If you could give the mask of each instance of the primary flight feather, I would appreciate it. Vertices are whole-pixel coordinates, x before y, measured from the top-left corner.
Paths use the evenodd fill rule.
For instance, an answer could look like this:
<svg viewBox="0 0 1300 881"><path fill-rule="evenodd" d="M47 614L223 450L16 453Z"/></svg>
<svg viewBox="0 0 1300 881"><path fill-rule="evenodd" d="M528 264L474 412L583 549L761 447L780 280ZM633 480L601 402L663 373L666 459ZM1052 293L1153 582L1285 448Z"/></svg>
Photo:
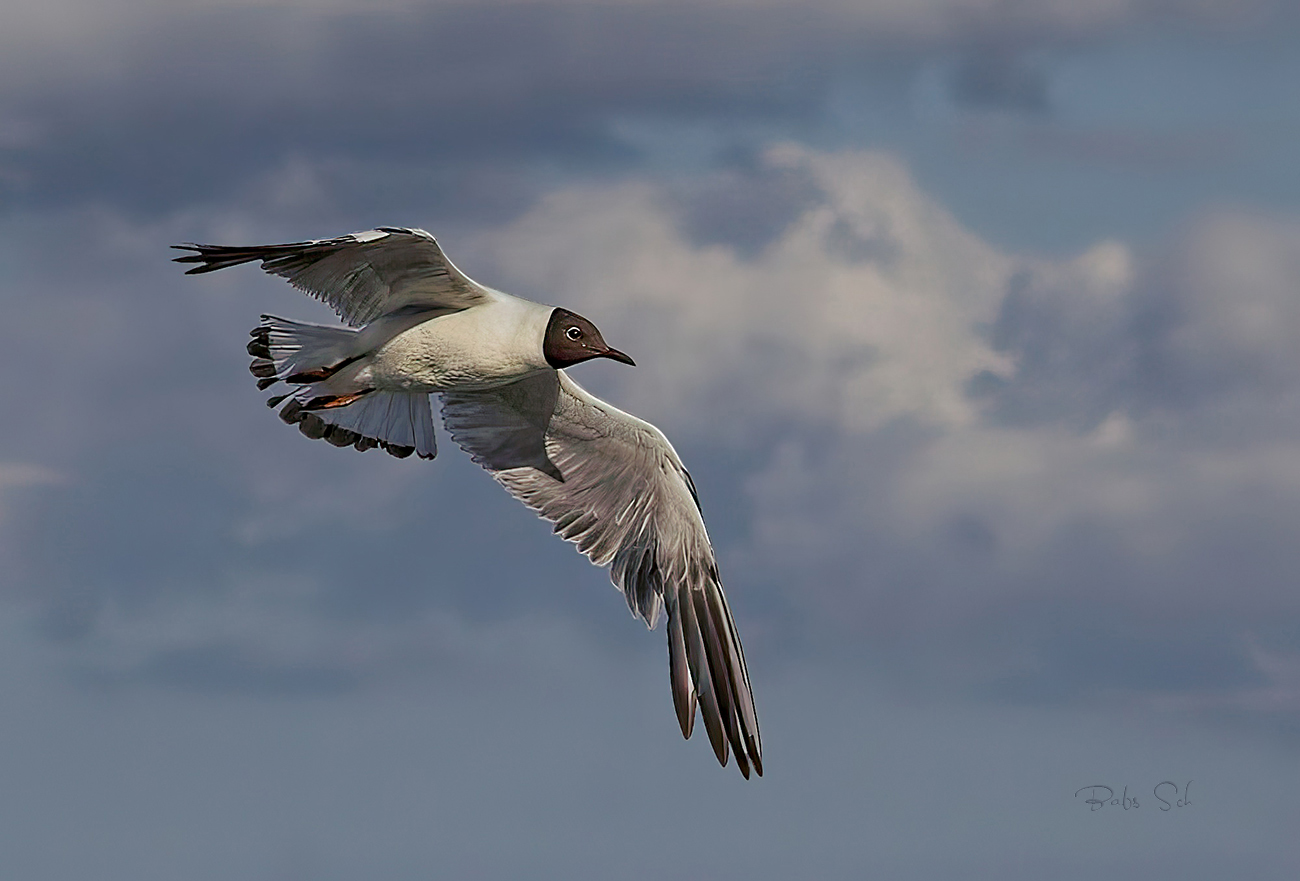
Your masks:
<svg viewBox="0 0 1300 881"><path fill-rule="evenodd" d="M397 457L435 458L436 448L429 394L441 394L443 424L455 442L512 494L547 520L597 566L611 566L611 580L623 591L631 611L654 629L661 610L666 611L672 697L683 736L691 737L697 706L716 756L724 767L732 753L742 774L762 773L761 744L742 646L722 588L693 482L670 443L657 428L585 392L564 369L599 356L633 365L631 357L607 345L592 322L565 309L538 304L479 285L454 266L431 235L420 229L382 227L326 240L245 247L187 244L173 247L193 252L174 259L195 265L186 274L204 273L253 261L333 308L347 327L310 324L264 315L248 346L260 390L283 383L287 389L267 402L305 435L363 451L379 447Z"/></svg>

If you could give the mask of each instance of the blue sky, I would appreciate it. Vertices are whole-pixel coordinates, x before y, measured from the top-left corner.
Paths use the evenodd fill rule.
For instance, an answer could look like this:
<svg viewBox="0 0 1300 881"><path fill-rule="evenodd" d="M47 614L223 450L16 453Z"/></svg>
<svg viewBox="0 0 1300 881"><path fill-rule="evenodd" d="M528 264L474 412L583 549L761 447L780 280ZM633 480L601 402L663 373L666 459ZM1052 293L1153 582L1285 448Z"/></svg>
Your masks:
<svg viewBox="0 0 1300 881"><path fill-rule="evenodd" d="M333 2L61 0L0 12L0 334L6 431L0 442L0 850L12 877L43 879L555 877L859 878L1294 877L1300 707L1300 170L1300 17L1281 1L869 2ZM762 781L719 769L701 738L682 743L670 705L662 632L647 634L605 579L444 440L432 464L310 443L267 412L246 371L245 336L262 311L324 322L327 310L251 268L192 280L167 260L174 242L256 243L328 236L378 224L421 225L478 281L585 314L640 365L589 364L574 373L587 387L664 428L693 472L746 649L766 746ZM1091 811L1076 791L1094 783L1129 789L1142 806ZM1151 790L1162 781L1192 782L1190 806L1163 812Z"/></svg>

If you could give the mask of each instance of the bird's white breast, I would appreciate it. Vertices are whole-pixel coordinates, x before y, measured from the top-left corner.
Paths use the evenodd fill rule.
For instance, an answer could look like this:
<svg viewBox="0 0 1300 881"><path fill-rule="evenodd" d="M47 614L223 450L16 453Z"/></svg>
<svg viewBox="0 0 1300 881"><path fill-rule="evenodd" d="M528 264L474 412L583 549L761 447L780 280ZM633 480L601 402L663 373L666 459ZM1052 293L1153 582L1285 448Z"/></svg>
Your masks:
<svg viewBox="0 0 1300 881"><path fill-rule="evenodd" d="M494 299L481 305L431 319L399 332L373 352L369 370L375 388L408 391L440 391L491 387L511 382L549 367L543 353L543 342L552 307L494 292Z"/></svg>

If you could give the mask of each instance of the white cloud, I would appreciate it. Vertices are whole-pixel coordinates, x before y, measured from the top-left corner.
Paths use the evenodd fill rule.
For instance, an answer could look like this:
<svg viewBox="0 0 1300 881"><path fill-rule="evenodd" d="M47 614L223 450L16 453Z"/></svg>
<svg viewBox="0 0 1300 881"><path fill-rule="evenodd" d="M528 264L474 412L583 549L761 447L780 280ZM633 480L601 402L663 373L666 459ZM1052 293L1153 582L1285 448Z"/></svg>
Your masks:
<svg viewBox="0 0 1300 881"><path fill-rule="evenodd" d="M657 362L653 382L628 381L636 404L660 411L686 411L722 430L710 412L715 406L748 408L729 417L746 421L779 412L855 431L869 430L905 415L933 425L958 425L973 416L961 388L974 372L1008 368L971 327L992 319L1013 262L968 233L940 206L922 195L900 162L883 154L822 154L786 145L768 152L770 166L806 173L821 201L797 217L774 242L750 260L723 246L694 247L684 236L658 191L638 183L561 191L547 198L533 211L494 238L499 265L512 285L544 289L553 299L597 317L618 343ZM743 389L762 388L761 396L723 397L732 383Z"/></svg>
<svg viewBox="0 0 1300 881"><path fill-rule="evenodd" d="M804 174L817 196L752 256L721 245L696 244L683 232L668 192L638 182L576 188L554 193L492 240L506 289L522 289L585 313L643 365L630 372L589 371L620 404L661 424L677 442L738 451L753 465L744 479L753 509L750 536L729 555L746 561L750 576L783 579L792 598L838 625L872 628L887 619L916 634L968 630L973 622L1045 602L1083 605L1105 620L1173 621L1176 614L1246 621L1300 612L1285 571L1298 562L1289 542L1259 537L1300 526L1296 400L1287 381L1300 366L1294 291L1300 282L1295 222L1255 217L1211 217L1164 252L1138 256L1122 243L1104 240L1073 259L1051 260L1004 253L965 229L916 185L895 157L870 153L824 153L786 145L766 154L770 172ZM1207 401L1234 401L1244 393L1258 402L1228 440L1201 432ZM1257 438L1251 428L1280 412L1293 420ZM1001 392L985 397L980 387L1000 383Z"/></svg>

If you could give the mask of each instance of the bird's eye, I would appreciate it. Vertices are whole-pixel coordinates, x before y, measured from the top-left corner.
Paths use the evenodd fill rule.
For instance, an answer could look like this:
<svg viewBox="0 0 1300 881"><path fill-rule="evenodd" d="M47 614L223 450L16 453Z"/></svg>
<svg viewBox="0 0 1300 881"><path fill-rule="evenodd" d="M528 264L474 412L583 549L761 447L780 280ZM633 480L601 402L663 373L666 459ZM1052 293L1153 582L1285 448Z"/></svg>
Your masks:
<svg viewBox="0 0 1300 881"><path fill-rule="evenodd" d="M571 340L576 341L582 337L582 332L580 328L574 326L567 329L566 336Z"/></svg>

